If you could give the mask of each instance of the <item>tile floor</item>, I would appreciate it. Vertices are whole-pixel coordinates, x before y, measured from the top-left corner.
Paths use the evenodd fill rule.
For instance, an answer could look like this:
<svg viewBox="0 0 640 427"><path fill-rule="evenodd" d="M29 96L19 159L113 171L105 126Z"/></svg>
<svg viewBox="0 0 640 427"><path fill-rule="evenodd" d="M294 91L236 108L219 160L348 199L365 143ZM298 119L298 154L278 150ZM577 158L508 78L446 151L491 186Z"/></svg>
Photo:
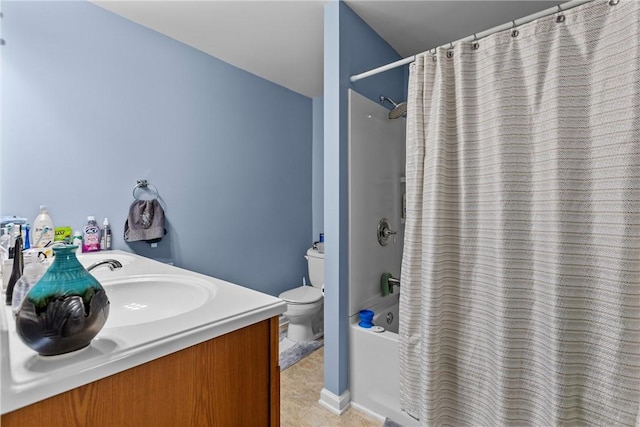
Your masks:
<svg viewBox="0 0 640 427"><path fill-rule="evenodd" d="M351 407L340 416L333 414L321 406L318 402L323 385L323 354L324 346L285 370L281 374L281 427L379 427L384 423Z"/></svg>

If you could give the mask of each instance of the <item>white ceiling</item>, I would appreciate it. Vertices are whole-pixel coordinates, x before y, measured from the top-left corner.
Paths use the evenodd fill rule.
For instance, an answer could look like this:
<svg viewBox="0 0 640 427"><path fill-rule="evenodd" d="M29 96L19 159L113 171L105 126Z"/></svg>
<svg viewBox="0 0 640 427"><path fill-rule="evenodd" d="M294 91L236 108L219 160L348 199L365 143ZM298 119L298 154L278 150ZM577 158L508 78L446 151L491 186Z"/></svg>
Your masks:
<svg viewBox="0 0 640 427"><path fill-rule="evenodd" d="M93 0L97 5L216 57L235 66L309 97L322 96L323 78L323 10L328 0L264 0L260 1L236 0L126 0ZM345 0L346 4L366 22L403 57L409 56L519 18L555 5L557 1L457 1Z"/></svg>

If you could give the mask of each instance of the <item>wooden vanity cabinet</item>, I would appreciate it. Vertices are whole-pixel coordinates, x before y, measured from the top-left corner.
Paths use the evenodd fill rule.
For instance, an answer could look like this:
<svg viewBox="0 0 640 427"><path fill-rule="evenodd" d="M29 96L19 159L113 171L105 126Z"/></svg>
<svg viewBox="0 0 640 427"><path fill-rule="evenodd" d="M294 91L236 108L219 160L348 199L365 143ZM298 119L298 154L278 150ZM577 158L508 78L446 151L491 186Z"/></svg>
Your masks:
<svg viewBox="0 0 640 427"><path fill-rule="evenodd" d="M2 427L46 425L51 426L103 426L107 427L121 426L152 427L165 426L280 426L280 372L278 360L278 318L274 317L160 358L3 415L1 419Z"/></svg>

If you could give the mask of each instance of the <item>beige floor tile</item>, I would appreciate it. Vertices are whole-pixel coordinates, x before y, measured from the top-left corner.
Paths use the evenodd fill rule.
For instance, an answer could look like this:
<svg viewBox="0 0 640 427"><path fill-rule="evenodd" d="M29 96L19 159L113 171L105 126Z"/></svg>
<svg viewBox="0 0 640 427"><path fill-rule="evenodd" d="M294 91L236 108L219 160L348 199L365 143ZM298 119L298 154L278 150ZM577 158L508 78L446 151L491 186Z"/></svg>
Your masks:
<svg viewBox="0 0 640 427"><path fill-rule="evenodd" d="M281 427L379 427L383 424L378 420L351 407L340 416L335 415L318 404L318 400L323 386L324 369L323 364L324 348L321 348L287 369L281 373Z"/></svg>

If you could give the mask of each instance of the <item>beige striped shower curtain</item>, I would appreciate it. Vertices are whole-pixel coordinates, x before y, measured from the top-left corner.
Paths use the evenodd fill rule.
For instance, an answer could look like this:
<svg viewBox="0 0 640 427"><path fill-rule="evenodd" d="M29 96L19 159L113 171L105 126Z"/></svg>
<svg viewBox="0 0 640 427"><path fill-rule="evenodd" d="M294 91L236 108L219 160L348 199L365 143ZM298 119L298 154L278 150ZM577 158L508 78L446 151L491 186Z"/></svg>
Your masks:
<svg viewBox="0 0 640 427"><path fill-rule="evenodd" d="M640 374L640 0L621 0L613 6L606 0L598 0L549 17L480 40L477 50L469 42L418 56L410 71L407 128L407 217L402 272L400 340L401 398L403 408L423 425L482 426L635 425L639 420Z"/></svg>

